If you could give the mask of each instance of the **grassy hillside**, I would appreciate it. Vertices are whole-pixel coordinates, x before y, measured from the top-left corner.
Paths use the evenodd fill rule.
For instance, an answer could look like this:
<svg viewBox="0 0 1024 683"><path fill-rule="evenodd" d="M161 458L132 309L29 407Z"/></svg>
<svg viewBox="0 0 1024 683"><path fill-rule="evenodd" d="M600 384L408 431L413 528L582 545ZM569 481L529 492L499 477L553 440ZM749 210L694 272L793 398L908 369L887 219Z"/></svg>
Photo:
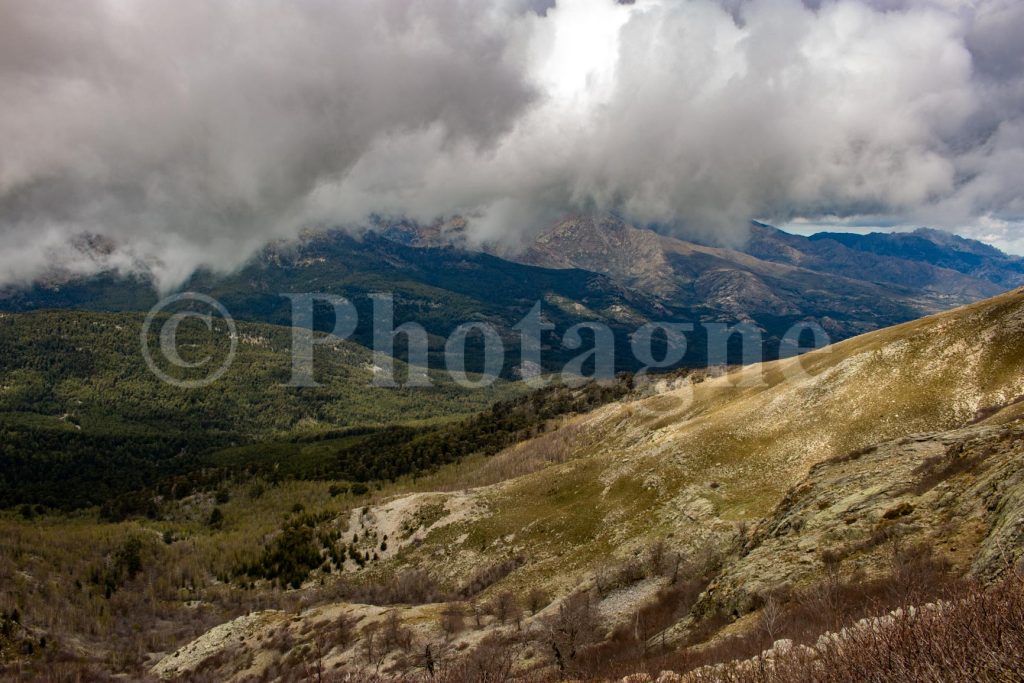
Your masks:
<svg viewBox="0 0 1024 683"><path fill-rule="evenodd" d="M226 481L222 493L198 493L162 503L161 518L109 526L86 516L4 517L3 576L12 578L7 598L37 635L63 633L63 649L75 640L36 586L50 576L47 592L66 595L81 628L99 618L88 641L102 657L125 651L124 660L92 666L144 675L242 680L249 676L288 681L320 667L325 671L423 672L427 647L437 669L494 673L507 665L551 681L570 674L586 680L653 667L684 669L759 652L780 635L813 644L816 635L865 616L958 593L965 577L992 578L1019 561L1024 500L1020 397L1024 391L1024 292L1018 291L974 305L853 339L813 353L720 376L656 378L614 402L581 414L554 412L544 417L544 430L508 430L509 439L537 433L489 456L479 454L363 492L328 482ZM140 537L142 570L92 574L91 568L124 566L124 539ZM40 533L56 544L37 558L18 551ZM147 643L123 627L129 612L151 626ZM365 444L360 434L338 435L338 452ZM59 579L46 572L47 562L74 555ZM301 445L309 463L321 462L320 444ZM190 620L182 617L196 600L202 606Z"/></svg>
<svg viewBox="0 0 1024 683"><path fill-rule="evenodd" d="M489 512L466 529L475 544L496 549L527 548L536 561L519 572L519 582L564 580L568 586L612 555L625 556L655 539L672 535L680 544L695 545L705 538L732 535L738 523L753 522L766 515L815 463L885 440L910 434L959 427L985 408L1000 405L1024 393L1024 343L1019 331L1024 324L1024 294L1016 292L983 303L860 337L796 359L771 363L696 384L687 383L645 399L612 404L564 426L573 435L556 443L562 463L479 492ZM467 565L480 562L478 551L446 545L453 559L444 568L453 575L466 570L457 559L464 556ZM545 447L548 436L498 456L513 459ZM428 547L406 560L425 559L434 550ZM500 539L515 537L512 547Z"/></svg>
<svg viewBox="0 0 1024 683"><path fill-rule="evenodd" d="M482 604L506 591L522 597L537 589L554 596L591 595L608 628L618 620L630 620L651 601L668 600L674 607L649 618L653 636L676 623L681 630L666 631L665 642L682 643L702 621L688 614L702 588L749 550L758 529L816 464L885 440L960 427L1024 394L1024 292L1015 292L982 303L856 338L798 359L776 362L700 382L663 386L652 396L615 403L564 423L560 429L510 448L488 460L473 460L415 483L416 493L388 497L388 488L378 494L379 503L316 527L357 534L356 551L371 558L358 573L361 581L386 582L406 568L425 570L437 584L436 596L456 594L465 577L492 567L509 566L487 585ZM647 556L658 542L684 559L680 571L694 580L707 575L690 593L666 593L665 574L644 569ZM747 597L706 611L715 629L758 606ZM824 567L819 553L780 561L811 569L806 582ZM409 622L426 625L433 613L425 607L408 611ZM540 644L522 646L553 665ZM958 572L971 570L968 551L959 556ZM473 630L464 637L470 647L481 637ZM482 487L463 491L459 482L479 482ZM527 622L544 629L544 614ZM340 650L335 661L357 663ZM400 529L419 529L404 538ZM889 510L879 502L879 518ZM976 536L966 548L979 548Z"/></svg>

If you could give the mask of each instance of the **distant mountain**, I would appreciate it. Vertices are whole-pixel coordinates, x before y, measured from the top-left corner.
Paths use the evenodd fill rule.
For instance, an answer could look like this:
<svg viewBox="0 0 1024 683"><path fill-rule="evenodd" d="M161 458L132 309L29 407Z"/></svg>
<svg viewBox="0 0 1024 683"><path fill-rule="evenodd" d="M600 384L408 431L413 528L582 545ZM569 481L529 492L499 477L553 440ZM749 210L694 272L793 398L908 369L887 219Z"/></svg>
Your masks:
<svg viewBox="0 0 1024 683"><path fill-rule="evenodd" d="M200 271L180 289L206 293L221 301L236 319L286 325L291 322L291 305L284 293L315 292L348 296L359 312L359 324L351 339L369 347L373 342L371 293L391 292L394 296L395 325L411 321L424 326L430 338L432 367L443 367L444 341L458 325L471 320L495 324L511 352L519 348L519 334L512 329L540 301L543 315L560 333L582 320L608 323L618 337L624 365L628 349L628 333L650 319L675 319L683 313L668 310L651 295L624 287L603 275L578 269L556 270L521 264L483 253L451 248L408 246L372 233L359 240L341 231L308 236L295 243L271 245L238 272L225 276ZM143 276L123 276L110 272L91 277L54 279L27 287L0 289L0 310L74 309L100 311L134 311L150 309L160 297ZM332 330L334 317L327 311L316 316L317 329ZM550 358L553 368L565 357L555 348ZM468 354L470 362L479 354L471 342ZM509 365L517 364L519 358L509 354Z"/></svg>
<svg viewBox="0 0 1024 683"><path fill-rule="evenodd" d="M974 300L1001 290L998 286L955 273L959 288L929 290L913 282L900 283L861 275L858 270L817 256L818 243L763 225L754 225L750 243L743 251L698 244L632 226L613 216L583 216L567 217L540 237L518 260L554 268L583 268L601 273L626 287L649 293L663 303L684 306L705 306L724 312L736 320L751 320L763 325L772 317L791 319L814 318L835 338L842 338Z"/></svg>
<svg viewBox="0 0 1024 683"><path fill-rule="evenodd" d="M910 233L821 233L808 237L788 233L763 223L753 222L746 246L736 250L695 243L635 227L611 215L567 217L542 235L518 260L554 268L576 267L600 272L624 284L677 303L715 305L756 318L759 312L810 310L807 298L820 297L815 303L838 307L843 320L855 320L860 311L850 310L848 299L862 294L932 312L991 296L1024 284L1024 259L1006 254L989 245L941 231L922 228Z"/></svg>
<svg viewBox="0 0 1024 683"><path fill-rule="evenodd" d="M1024 259L1007 255L991 246L937 230L923 228L910 233L871 233L866 235L846 233L820 233L807 237L790 234L764 224L756 223L752 226L750 239L744 251L761 259L874 282L912 288L951 305L963 303L994 295L1024 283Z"/></svg>
<svg viewBox="0 0 1024 683"><path fill-rule="evenodd" d="M1010 256L989 245L938 230L920 228L910 233L872 233L868 234L820 233L810 236L813 241L832 240L855 250L912 261L959 272L974 278L990 282L1002 288L1018 286L1024 282L1024 260Z"/></svg>
<svg viewBox="0 0 1024 683"><path fill-rule="evenodd" d="M598 321L607 324L616 336L618 369L636 369L629 347L630 334L644 322L751 322L764 331L766 357L775 356L779 339L796 321L815 320L835 341L993 295L1024 281L1022 261L986 245L936 231L891 235L793 235L762 224L752 224L750 240L742 251L690 242L633 226L612 215L583 214L562 219L518 256L507 257L465 249L461 220L426 227L407 222L379 225L360 239L339 231L308 235L295 242L270 245L238 272L226 276L198 272L182 288L215 296L239 319L285 325L291 320L290 302L282 293L319 292L348 296L358 308L361 320L352 340L372 345L371 293L394 292L396 325L412 321L423 325L430 336L432 366L443 367L444 340L459 323L476 320L495 324L511 351L505 371L513 374L518 362L519 335L513 328L538 301L555 330L546 339L545 360L549 369L559 368L579 351L563 349L557 338L577 322ZM0 310L75 309L102 311L143 311L159 299L146 277L105 272L88 278L59 273L30 287L0 289ZM705 351L698 331L683 364L701 364ZM319 317L316 327L330 330L334 319L328 313ZM96 239L81 242L92 254ZM470 362L481 354L471 345Z"/></svg>

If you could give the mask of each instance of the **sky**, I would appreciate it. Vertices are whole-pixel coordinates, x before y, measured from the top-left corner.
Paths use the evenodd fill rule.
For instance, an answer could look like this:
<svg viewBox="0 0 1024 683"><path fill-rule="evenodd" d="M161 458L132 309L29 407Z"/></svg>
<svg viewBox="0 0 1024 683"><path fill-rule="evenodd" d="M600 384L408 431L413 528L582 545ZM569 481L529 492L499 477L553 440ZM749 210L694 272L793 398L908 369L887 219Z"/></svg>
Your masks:
<svg viewBox="0 0 1024 683"><path fill-rule="evenodd" d="M608 0L106 0L0 0L0 284L32 281L58 268L84 273L106 268L149 272L162 288L174 287L199 266L229 272L267 243L327 227L362 231L373 216L432 221L465 216L471 244L519 249L559 217L575 211L614 211L637 224L729 246L741 246L752 218L798 230L938 227L987 241L1013 253L1024 254L1024 4L1016 0L641 0L627 4Z"/></svg>

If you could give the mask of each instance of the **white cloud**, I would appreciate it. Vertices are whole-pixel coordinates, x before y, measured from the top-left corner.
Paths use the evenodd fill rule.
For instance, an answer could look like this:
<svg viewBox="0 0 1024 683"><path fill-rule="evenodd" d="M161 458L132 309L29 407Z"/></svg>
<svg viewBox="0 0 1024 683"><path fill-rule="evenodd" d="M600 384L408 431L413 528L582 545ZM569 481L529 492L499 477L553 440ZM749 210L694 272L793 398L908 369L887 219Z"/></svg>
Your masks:
<svg viewBox="0 0 1024 683"><path fill-rule="evenodd" d="M231 269L269 239L292 236L307 225L359 225L373 212L426 220L457 214L469 216L471 239L515 246L561 212L590 208L618 210L631 219L737 244L751 216L781 221L833 216L954 228L1016 246L1024 207L1017 177L1024 165L1024 8L1011 0L964 3L931 1L641 0L628 6L608 0L564 0L539 12L521 0L487 4L468 0L221 3L180 0L140 4L109 0L73 6L54 0L0 2L0 282L31 278L65 255L70 236L84 231L107 235L123 246L117 264L147 263L167 287L199 265Z"/></svg>

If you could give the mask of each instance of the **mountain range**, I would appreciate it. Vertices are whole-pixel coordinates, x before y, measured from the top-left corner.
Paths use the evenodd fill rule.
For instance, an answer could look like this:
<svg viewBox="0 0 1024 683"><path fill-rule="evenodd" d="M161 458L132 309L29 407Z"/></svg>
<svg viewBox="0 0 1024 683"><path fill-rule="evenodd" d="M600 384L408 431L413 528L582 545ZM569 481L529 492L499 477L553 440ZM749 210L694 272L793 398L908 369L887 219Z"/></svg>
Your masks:
<svg viewBox="0 0 1024 683"><path fill-rule="evenodd" d="M831 309L853 321L865 311L849 301L874 295L929 311L990 296L1024 283L1024 262L981 243L934 230L920 229L912 233L873 233L869 235L820 233L805 238L761 223L752 223L748 240L741 250L721 248L690 242L631 226L612 216L568 218L540 237L520 259L526 262L549 267L575 267L602 273L642 291L650 291L665 300L715 307L741 317L768 313L782 315Z"/></svg>
<svg viewBox="0 0 1024 683"><path fill-rule="evenodd" d="M973 302L1019 281L1020 260L974 242L927 230L897 235L793 235L756 223L744 251L687 242L608 217L575 216L559 222L522 253L502 256L460 248L457 229L391 225L358 238L337 231L269 247L236 274L197 273L185 286L215 295L239 318L237 332L189 318L177 332L186 357L223 357L237 337L237 359L220 381L197 390L163 383L149 372L138 348L143 312L159 297L145 277L108 272L85 278L56 274L46 282L4 291L0 324L0 672L25 680L395 680L538 680L713 681L820 680L824 661L836 680L928 680L927 667L944 656L946 669L971 661L975 673L1018 671L1024 609L1024 286ZM394 290L399 321L421 322L438 350L452 326L467 319L491 322L507 335L538 299L559 333L584 320L604 320L622 339L647 320L753 322L772 334L793 321L815 319L844 341L795 357L737 367L717 366L534 389L501 379L485 390L468 391L434 368L432 387L377 388L367 329L317 347L317 387L287 387L291 369L288 291L344 293L367 318L369 293ZM82 249L110 250L102 240L83 240ZM898 665L924 674L894 677Z"/></svg>
<svg viewBox="0 0 1024 683"><path fill-rule="evenodd" d="M575 323L598 320L610 326L617 339L617 367L625 371L637 368L627 349L631 332L645 322L752 322L764 333L764 357L775 357L780 337L796 322L813 320L835 341L990 296L1024 283L1024 261L981 243L934 230L866 235L823 233L804 238L760 223L751 224L749 239L741 250L711 246L632 226L612 215L574 215L561 220L519 253L501 255L466 249L461 239L461 222L424 227L408 223L382 224L359 238L343 232L311 234L296 242L270 245L240 270L230 274L196 273L180 288L217 297L237 319L287 325L292 317L286 292L320 292L346 295L356 305L361 321L351 338L367 347L373 342L369 293L387 291L395 293L395 324L418 322L430 333L431 363L440 367L444 340L458 324L473 320L493 323L513 350L519 337L512 329L538 301L555 330L547 340L546 367L554 370L572 356L557 341ZM0 289L0 309L12 312L52 308L109 311L145 311L160 298L144 274L123 275L113 270L86 277L56 273L35 285ZM706 352L698 336L681 365L700 365ZM114 247L101 239L82 239L81 250L110 250ZM323 315L315 325L328 331L334 322ZM511 357L506 371L514 372L518 358Z"/></svg>

